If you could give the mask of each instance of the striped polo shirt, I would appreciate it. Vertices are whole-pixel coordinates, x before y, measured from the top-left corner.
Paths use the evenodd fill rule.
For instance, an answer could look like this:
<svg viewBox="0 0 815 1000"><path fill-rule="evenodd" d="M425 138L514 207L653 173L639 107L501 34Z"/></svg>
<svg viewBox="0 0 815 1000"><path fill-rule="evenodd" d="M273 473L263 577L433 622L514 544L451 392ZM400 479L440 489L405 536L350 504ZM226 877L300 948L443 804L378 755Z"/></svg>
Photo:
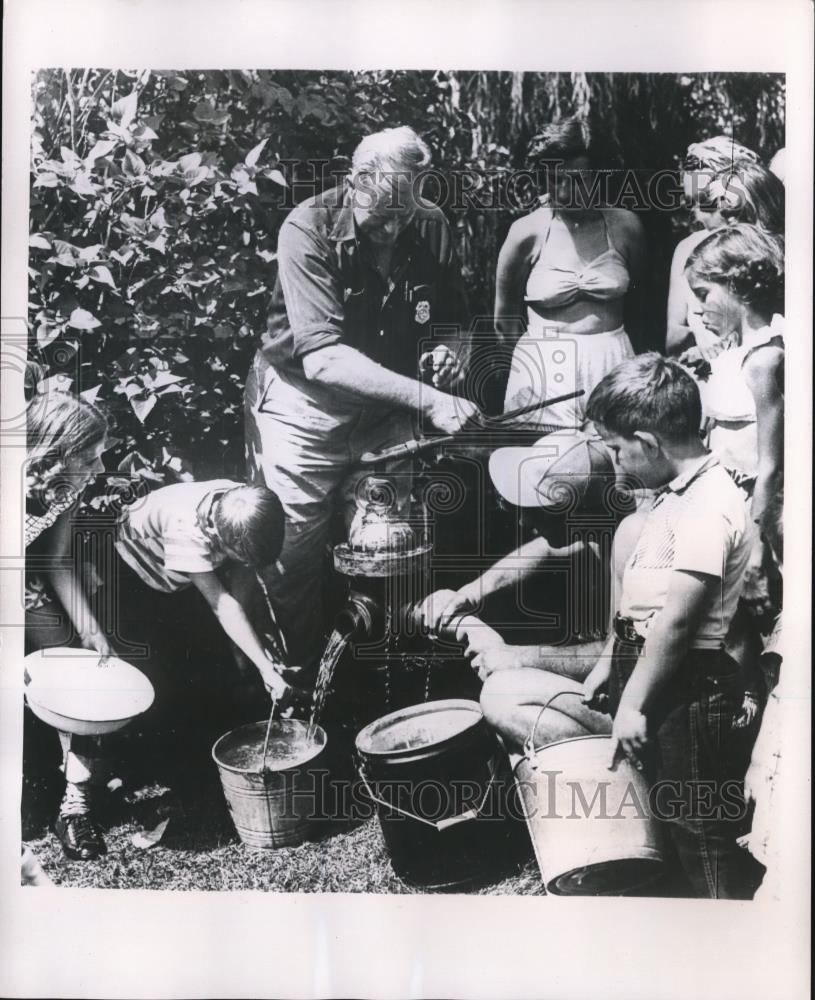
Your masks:
<svg viewBox="0 0 815 1000"><path fill-rule="evenodd" d="M753 537L753 530L742 493L713 455L706 454L691 468L673 480L654 497L637 544L624 570L619 614L633 619L635 629L644 637L664 606L673 571L688 571L715 577L721 581L713 603L704 611L692 648L721 648L739 599Z"/></svg>
<svg viewBox="0 0 815 1000"><path fill-rule="evenodd" d="M219 547L211 522L212 508L221 493L241 484L225 479L208 481L173 484L154 491L124 510L120 523L116 545L118 553L146 584L159 591L172 592L189 585L191 574L212 571L228 558Z"/></svg>

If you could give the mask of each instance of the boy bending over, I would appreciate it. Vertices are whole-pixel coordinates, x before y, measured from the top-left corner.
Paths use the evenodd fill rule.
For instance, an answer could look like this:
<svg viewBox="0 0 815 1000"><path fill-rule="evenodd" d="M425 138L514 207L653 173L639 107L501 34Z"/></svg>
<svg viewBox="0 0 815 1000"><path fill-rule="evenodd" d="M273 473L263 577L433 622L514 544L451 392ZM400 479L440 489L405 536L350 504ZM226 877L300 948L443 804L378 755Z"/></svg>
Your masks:
<svg viewBox="0 0 815 1000"><path fill-rule="evenodd" d="M748 762L752 733L732 727L741 709L744 687L741 667L724 651L724 640L736 607L752 542L751 529L740 491L700 440L701 404L695 380L677 363L652 352L623 362L596 385L586 411L622 473L638 477L643 487L657 490L623 574L622 589L612 637L583 685L582 732L589 730L597 716L597 731L605 731L600 708L612 717L609 767L623 755L660 785L661 793L654 798L695 896L750 899L756 883L748 855L736 845L744 810L742 781ZM524 671L526 694L521 697L511 671L496 671L488 677L481 696L485 714L513 750L525 739L551 690L549 681L541 683L542 696L534 697L534 671ZM563 735L556 726L549 729L549 740Z"/></svg>
<svg viewBox="0 0 815 1000"><path fill-rule="evenodd" d="M224 479L211 481L178 483L155 490L125 510L120 523L116 549L123 560L153 590L172 593L191 584L199 590L231 642L258 670L267 689L278 699L289 691L280 673L283 664L273 659L258 637L248 618L241 600L227 589L216 570L229 560L245 570L258 570L275 562L283 545L284 513L276 494L264 487L248 486ZM241 598L247 586L242 579Z"/></svg>
<svg viewBox="0 0 815 1000"><path fill-rule="evenodd" d="M198 589L236 649L251 661L258 670L267 689L285 705L291 691L281 675L284 665L271 657L248 620L242 601L227 589L217 572L228 560L238 564L249 575L250 570L266 566L277 559L283 541L284 515L278 497L265 487L250 487L225 479L203 482L186 482L160 488L131 504L122 514L116 544L118 555L150 590L170 594L191 585ZM102 834L92 819L93 790L108 778L109 762L99 739L66 735L68 745L65 756L66 798L72 808L62 811L54 829L68 858L91 861L107 851ZM118 609L132 614L151 615L152 610L138 612L140 583L122 579ZM195 630L195 621L177 623L179 631Z"/></svg>

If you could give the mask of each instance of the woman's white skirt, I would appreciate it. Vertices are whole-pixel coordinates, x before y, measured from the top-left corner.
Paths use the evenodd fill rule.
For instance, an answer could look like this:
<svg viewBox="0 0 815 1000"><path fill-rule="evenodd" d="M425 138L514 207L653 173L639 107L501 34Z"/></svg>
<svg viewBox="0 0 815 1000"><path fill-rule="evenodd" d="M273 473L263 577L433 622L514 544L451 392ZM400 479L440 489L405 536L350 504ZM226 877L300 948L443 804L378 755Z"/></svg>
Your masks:
<svg viewBox="0 0 815 1000"><path fill-rule="evenodd" d="M520 426L540 429L543 434L550 427L580 427L584 421L585 405L592 390L604 376L624 360L635 355L630 340L623 326L605 333L582 335L567 333L551 327L531 327L518 341L513 354L511 370L505 395L504 410L506 412L546 399L581 390L584 395L536 411L518 420Z"/></svg>

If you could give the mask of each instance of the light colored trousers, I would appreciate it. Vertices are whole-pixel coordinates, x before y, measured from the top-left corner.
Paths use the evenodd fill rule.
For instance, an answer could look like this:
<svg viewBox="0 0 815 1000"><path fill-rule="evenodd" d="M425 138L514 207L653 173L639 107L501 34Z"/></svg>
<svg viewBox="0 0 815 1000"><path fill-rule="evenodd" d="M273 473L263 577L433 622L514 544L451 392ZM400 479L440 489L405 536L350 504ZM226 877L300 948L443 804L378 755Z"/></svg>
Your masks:
<svg viewBox="0 0 815 1000"><path fill-rule="evenodd" d="M360 455L409 440L414 436L414 420L411 411L361 406L333 390L309 381L298 373L272 367L258 351L248 375L245 393L246 450L249 481L263 483L278 495L286 515L284 542L277 566L268 568L262 575L277 618L287 642L291 681L302 688L310 687L325 644L324 597L324 569L333 515L341 508L347 530L354 513L356 492L374 470L358 465ZM400 508L410 495L411 462L389 463L388 474L396 486Z"/></svg>

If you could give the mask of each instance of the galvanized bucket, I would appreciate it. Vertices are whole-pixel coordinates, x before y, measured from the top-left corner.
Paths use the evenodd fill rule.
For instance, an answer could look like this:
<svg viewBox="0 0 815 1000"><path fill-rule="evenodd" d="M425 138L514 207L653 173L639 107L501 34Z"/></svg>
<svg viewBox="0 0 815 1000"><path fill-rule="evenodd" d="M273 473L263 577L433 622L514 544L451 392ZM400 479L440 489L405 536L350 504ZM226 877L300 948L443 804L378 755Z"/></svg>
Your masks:
<svg viewBox="0 0 815 1000"><path fill-rule="evenodd" d="M612 772L607 767L610 748L610 736L585 736L562 740L540 747L535 747L535 729L545 709L558 697L566 693L580 696L578 692L564 691L553 696L543 708L525 746L525 754L514 770L535 854L547 892L557 895L618 895L637 892L658 879L664 872L661 829L649 809L649 786L645 776L623 759Z"/></svg>
<svg viewBox="0 0 815 1000"><path fill-rule="evenodd" d="M313 821L319 813L319 792L321 785L317 771L327 740L325 731L316 725L310 734L308 723L297 720L277 720L274 724L274 737L278 750L263 763L263 746L267 723L261 722L244 725L221 736L212 747L212 756L218 768L227 805L241 841L249 847L267 849L293 846L303 842L307 837Z"/></svg>

